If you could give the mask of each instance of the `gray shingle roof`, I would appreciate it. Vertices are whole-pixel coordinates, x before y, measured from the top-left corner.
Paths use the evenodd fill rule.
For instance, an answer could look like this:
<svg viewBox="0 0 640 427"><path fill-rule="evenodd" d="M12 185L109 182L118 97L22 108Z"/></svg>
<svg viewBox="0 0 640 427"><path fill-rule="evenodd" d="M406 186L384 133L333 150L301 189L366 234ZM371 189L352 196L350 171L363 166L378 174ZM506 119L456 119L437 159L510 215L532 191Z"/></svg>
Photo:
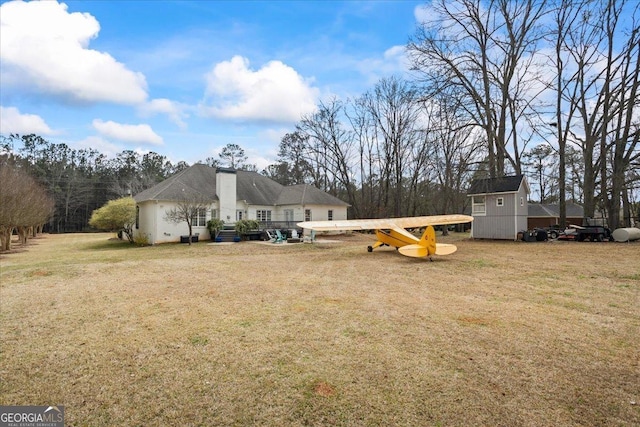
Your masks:
<svg viewBox="0 0 640 427"><path fill-rule="evenodd" d="M273 205L279 194L281 193L283 186L275 181L269 178L254 172L237 170L236 193L238 200L246 200L248 204L257 205Z"/></svg>
<svg viewBox="0 0 640 427"><path fill-rule="evenodd" d="M277 205L308 205L312 204L319 205L330 205L349 206L349 204L319 189L308 184L300 184L291 186L284 187L276 202Z"/></svg>
<svg viewBox="0 0 640 427"><path fill-rule="evenodd" d="M321 205L349 206L347 203L327 193L307 184L284 186L269 178L255 172L236 170L236 194L237 200L244 200L250 205L308 205L312 204ZM162 182L134 196L136 203L151 200L180 200L185 193L214 200L219 199L215 193L216 187L216 168L201 164L196 164L176 174Z"/></svg>
<svg viewBox="0 0 640 427"><path fill-rule="evenodd" d="M498 193L517 192L523 180L524 176L522 175L515 175L511 176L507 176L498 178L490 178L473 180L467 194L469 195L478 194L491 194Z"/></svg>
<svg viewBox="0 0 640 427"><path fill-rule="evenodd" d="M135 202L141 202L151 200L181 200L185 197L191 197L193 196L210 200L217 200L217 195L215 194L216 184L216 170L206 165L200 164L196 164L183 170L154 186L134 196Z"/></svg>

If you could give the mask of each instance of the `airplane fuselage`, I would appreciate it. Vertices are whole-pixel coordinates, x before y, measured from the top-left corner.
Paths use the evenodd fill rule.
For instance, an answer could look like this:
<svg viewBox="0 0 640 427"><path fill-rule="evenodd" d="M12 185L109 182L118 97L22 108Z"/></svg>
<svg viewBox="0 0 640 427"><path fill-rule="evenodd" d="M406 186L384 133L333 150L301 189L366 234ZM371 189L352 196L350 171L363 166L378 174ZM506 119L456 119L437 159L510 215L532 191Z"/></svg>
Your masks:
<svg viewBox="0 0 640 427"><path fill-rule="evenodd" d="M378 239L378 241L389 246L397 248L412 244L416 244L420 240L416 237L411 238L405 234L402 234L394 230L375 230L375 233Z"/></svg>

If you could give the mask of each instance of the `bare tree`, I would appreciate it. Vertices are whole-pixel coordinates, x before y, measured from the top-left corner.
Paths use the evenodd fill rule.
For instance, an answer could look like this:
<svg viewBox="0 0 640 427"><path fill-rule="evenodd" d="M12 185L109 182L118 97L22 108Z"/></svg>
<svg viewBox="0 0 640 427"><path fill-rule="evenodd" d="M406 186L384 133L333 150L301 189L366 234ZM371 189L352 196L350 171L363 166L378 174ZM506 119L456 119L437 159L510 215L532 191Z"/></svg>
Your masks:
<svg viewBox="0 0 640 427"><path fill-rule="evenodd" d="M429 140L432 147L434 179L437 185L437 191L434 202L435 214L463 213L467 202L466 189L470 181L474 165L484 153L483 146L478 140L478 133L474 126L469 126L469 118L458 105L459 97L442 94L430 102L430 111L434 118Z"/></svg>
<svg viewBox="0 0 640 427"><path fill-rule="evenodd" d="M408 82L397 77L383 78L377 83L373 90L363 95L361 102L370 118L370 122L373 127L373 134L377 142L377 157L379 161L380 186L382 193L381 205L390 208L386 215L399 216L405 214L408 198L404 188L414 189L419 177L423 172L426 160L425 148L419 135L418 120L420 110L416 91Z"/></svg>
<svg viewBox="0 0 640 427"><path fill-rule="evenodd" d="M46 192L42 186L37 183L35 179L14 165L4 161L0 163L0 251L7 251L11 249L11 237L13 230L17 229L21 243L26 244L29 235L47 221L53 212L53 200Z"/></svg>
<svg viewBox="0 0 640 427"><path fill-rule="evenodd" d="M186 222L188 229L188 244L191 246L193 234L193 224L205 215L213 202L213 198L204 194L187 189L183 189L183 195L176 203L174 207L165 212L164 220L170 222L177 224Z"/></svg>
<svg viewBox="0 0 640 427"><path fill-rule="evenodd" d="M297 127L297 131L309 141L309 151L306 159L313 167L315 185L337 197L340 192L344 192L349 203L353 206L355 200L354 185L353 181L354 141L353 135L343 125L344 104L335 98L328 103L320 103L317 111L302 118Z"/></svg>
<svg viewBox="0 0 640 427"><path fill-rule="evenodd" d="M575 70L558 79L558 104L564 107L557 107L559 141L571 143L580 148L584 162L582 186L585 216L595 216L597 206L607 211L611 227L619 225L621 200L626 190L626 172L638 154L638 109L640 105L640 69L637 64L640 54L640 31L637 24L638 14L638 4L625 1L604 0L596 2L573 2L567 1L561 4L569 14L567 20L571 25L563 40L562 55L558 54L558 63L564 61L563 68ZM624 22L630 23L630 29L624 28Z"/></svg>
<svg viewBox="0 0 640 427"><path fill-rule="evenodd" d="M493 0L486 2L479 0L436 0L432 3L431 10L436 18L420 25L408 49L415 70L419 72L426 85L427 96L432 96L446 88L455 87L464 100L461 104L477 126L485 132L490 176L502 176L505 172L505 160L517 173L521 173L518 125L532 107L533 101L531 89L535 84L532 59L542 35L540 28L540 19L545 13L546 1L525 0L521 1ZM511 151L506 147L510 141L512 145Z"/></svg>
<svg viewBox="0 0 640 427"><path fill-rule="evenodd" d="M626 39L620 50L615 62L615 69L612 78L610 107L606 108L611 118L606 136L602 135L603 144L608 148L611 165L610 191L605 192L611 196L605 201L611 228L616 228L620 226L631 226L629 210L628 183L628 171L632 163L640 158L640 28L638 20L638 12L640 5L636 3L634 12L631 16L631 25ZM614 50L618 37L617 20L622 18L624 10L620 2L610 1L608 15L613 17L612 22L607 27L607 44L609 53ZM620 225L621 213L621 202L628 214L622 215L625 219L624 223Z"/></svg>
<svg viewBox="0 0 640 427"><path fill-rule="evenodd" d="M357 145L358 169L359 183L360 187L356 197L355 211L362 217L369 218L380 215L381 204L380 191L376 191L380 188L380 157L378 153L378 141L373 119L368 112L366 97L361 97L350 103L351 108L346 113Z"/></svg>

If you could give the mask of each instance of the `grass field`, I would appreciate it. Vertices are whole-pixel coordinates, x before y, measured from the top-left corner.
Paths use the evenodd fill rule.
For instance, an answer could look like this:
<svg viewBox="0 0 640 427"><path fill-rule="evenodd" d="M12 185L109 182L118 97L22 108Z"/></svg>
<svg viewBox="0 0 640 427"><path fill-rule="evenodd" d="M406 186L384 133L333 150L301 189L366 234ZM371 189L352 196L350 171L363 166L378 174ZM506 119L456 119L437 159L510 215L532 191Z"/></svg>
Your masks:
<svg viewBox="0 0 640 427"><path fill-rule="evenodd" d="M106 234L47 235L0 258L0 405L63 405L68 426L528 426L640 426L640 244L553 242L539 243L472 241L462 234L440 239L458 244L458 253L431 261L406 258L387 248L367 254L372 235L339 236L337 243L274 245L246 242L230 245L167 245L139 248L110 239Z"/></svg>

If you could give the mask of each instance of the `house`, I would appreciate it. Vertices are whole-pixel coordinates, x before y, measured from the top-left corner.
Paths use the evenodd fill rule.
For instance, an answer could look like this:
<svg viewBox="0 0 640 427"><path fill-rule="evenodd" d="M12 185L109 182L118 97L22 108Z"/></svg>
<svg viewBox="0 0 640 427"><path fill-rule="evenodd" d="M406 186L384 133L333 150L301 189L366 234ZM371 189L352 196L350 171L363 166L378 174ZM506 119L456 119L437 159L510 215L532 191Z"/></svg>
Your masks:
<svg viewBox="0 0 640 427"><path fill-rule="evenodd" d="M471 237L476 238L517 240L518 232L527 230L528 206L528 196L530 188L526 179L522 174L497 178L477 179L472 181L467 195L472 198L472 215L474 219L472 224Z"/></svg>
<svg viewBox="0 0 640 427"><path fill-rule="evenodd" d="M134 235L146 237L151 244L180 241L180 236L189 234L186 222L176 224L165 220L166 212L177 206L178 201L193 198L212 201L209 209L202 210L193 221L193 234L198 233L201 239L211 239L205 223L212 218L222 219L226 225L233 224L238 220L249 219L257 220L266 228L285 228L294 227L296 222L315 220L338 220L347 219L348 204L337 198L308 184L284 186L269 178L255 172L225 168L215 168L202 164L195 164L160 183L134 196L137 206L137 213Z"/></svg>
<svg viewBox="0 0 640 427"><path fill-rule="evenodd" d="M536 228L546 228L555 226L560 224L559 204L530 203L528 207L528 229L532 230ZM566 218L567 224L583 225L584 212L583 207L577 204L570 202L566 202Z"/></svg>

